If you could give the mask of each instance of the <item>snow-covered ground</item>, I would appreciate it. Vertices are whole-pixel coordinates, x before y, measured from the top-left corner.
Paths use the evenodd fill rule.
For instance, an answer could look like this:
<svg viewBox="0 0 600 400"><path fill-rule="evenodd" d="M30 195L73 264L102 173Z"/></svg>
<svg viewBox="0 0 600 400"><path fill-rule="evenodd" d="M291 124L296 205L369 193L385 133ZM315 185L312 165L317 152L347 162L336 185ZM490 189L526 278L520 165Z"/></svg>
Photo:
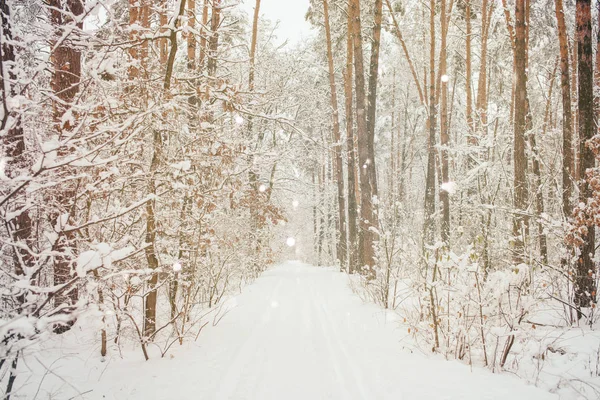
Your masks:
<svg viewBox="0 0 600 400"><path fill-rule="evenodd" d="M227 312L216 326L208 325L196 342L190 341L181 346L172 347L165 358L153 358L145 363L137 352L122 358L114 352L101 363L96 350L84 350L83 344L54 343L55 348L37 357L38 361L19 367L24 373L29 367L37 371L34 375L20 374L16 386L20 388L13 398L42 399L204 399L208 400L233 399L287 400L292 399L363 399L426 400L559 399L556 395L545 392L509 375L492 374L488 371L411 352L400 344L396 319L379 307L362 302L349 288L347 276L330 268L317 268L297 262L288 262L269 270L239 295L226 302ZM38 362L45 364L51 372L43 373Z"/></svg>

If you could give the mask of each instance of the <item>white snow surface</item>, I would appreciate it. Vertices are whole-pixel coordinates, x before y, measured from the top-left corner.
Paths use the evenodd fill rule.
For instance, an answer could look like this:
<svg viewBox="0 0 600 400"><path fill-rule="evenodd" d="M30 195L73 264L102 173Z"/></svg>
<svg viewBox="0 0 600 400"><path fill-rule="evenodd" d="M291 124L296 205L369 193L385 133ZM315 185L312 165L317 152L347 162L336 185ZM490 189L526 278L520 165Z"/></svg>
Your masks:
<svg viewBox="0 0 600 400"><path fill-rule="evenodd" d="M362 302L349 288L347 276L332 268L314 267L297 262L288 262L269 269L254 283L246 287L241 294L225 303L229 310L216 326L208 326L197 340L174 346L165 358L155 357L146 362L137 357L120 358L118 354L109 354L106 362L100 363L98 353L71 356L80 366L56 364L52 370L67 380L51 390L58 398L69 398L68 391L80 392L83 399L119 399L282 400L353 399L436 400L529 400L558 399L557 396L525 384L522 380L505 374L493 374L489 371L428 355L413 353L401 344L397 320L380 307ZM30 379L31 389L37 390L36 379Z"/></svg>

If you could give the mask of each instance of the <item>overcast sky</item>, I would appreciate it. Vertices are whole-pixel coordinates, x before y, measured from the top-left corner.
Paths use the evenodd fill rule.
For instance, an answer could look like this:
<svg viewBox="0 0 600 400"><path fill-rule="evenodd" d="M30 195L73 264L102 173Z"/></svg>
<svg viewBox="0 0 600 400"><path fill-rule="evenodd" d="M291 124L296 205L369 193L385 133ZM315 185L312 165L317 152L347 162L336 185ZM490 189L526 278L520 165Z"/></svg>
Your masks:
<svg viewBox="0 0 600 400"><path fill-rule="evenodd" d="M301 39L310 36L310 25L305 21L304 17L309 7L309 0L261 0L260 15L265 17L274 22L280 20L279 28L277 32L278 41L277 45L287 39L292 44L298 43ZM248 13L251 19L253 16L256 0L242 0L243 7Z"/></svg>

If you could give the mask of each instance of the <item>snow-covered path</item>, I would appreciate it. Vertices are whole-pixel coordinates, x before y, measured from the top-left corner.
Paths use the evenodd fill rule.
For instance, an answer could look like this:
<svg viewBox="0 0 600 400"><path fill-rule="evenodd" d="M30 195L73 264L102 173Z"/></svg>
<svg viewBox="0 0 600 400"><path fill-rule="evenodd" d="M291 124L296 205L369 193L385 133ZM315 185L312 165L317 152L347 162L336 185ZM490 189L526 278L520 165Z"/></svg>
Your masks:
<svg viewBox="0 0 600 400"><path fill-rule="evenodd" d="M402 349L395 321L386 323L385 312L374 305L365 304L349 290L346 276L332 269L311 267L295 262L289 262L268 271L236 298L234 306L216 327L209 330L184 354L178 353L172 359L154 360L136 366L136 372L122 368L108 368L93 392L93 398L118 399L197 399L205 400L246 399L266 400L371 399L418 400L556 399L553 395L527 385L514 377L493 374L484 370L471 370L461 363L434 359Z"/></svg>

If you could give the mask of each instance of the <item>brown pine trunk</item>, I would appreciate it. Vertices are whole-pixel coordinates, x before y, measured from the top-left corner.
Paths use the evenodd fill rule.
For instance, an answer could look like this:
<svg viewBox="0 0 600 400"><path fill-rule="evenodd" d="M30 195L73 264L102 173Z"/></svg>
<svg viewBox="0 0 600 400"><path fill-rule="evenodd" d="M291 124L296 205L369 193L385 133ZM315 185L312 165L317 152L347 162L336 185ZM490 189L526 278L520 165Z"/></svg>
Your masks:
<svg viewBox="0 0 600 400"><path fill-rule="evenodd" d="M577 55L578 50L576 34L571 43L571 91L572 107L576 108L576 104L578 97L578 53ZM580 161L579 159L580 155L578 150L579 146L578 126L579 126L579 112L573 112L573 124L572 129L573 135L571 144L573 149L572 158L573 158L572 175L574 177L574 181L573 185L577 185L577 180L580 175L579 166Z"/></svg>
<svg viewBox="0 0 600 400"><path fill-rule="evenodd" d="M562 128L563 132L562 143L562 157L563 161L562 176L562 208L565 219L572 215L571 198L573 191L573 173L572 169L573 161L573 150L572 141L573 131L571 89L570 84L569 57L568 40L563 7L563 0L555 0L555 7L556 15L558 26L558 34L560 50L560 61L561 81L562 103L563 115Z"/></svg>
<svg viewBox="0 0 600 400"><path fill-rule="evenodd" d="M481 48L480 63L478 87L476 103L480 131L484 136L487 132L488 119L487 116L487 105L488 101L487 96L487 89L488 85L487 76L487 45L492 11L488 5L488 0L482 0L482 16L481 39Z"/></svg>
<svg viewBox="0 0 600 400"><path fill-rule="evenodd" d="M599 22L597 27L596 46L596 57L595 64L594 83L596 90L600 90L600 24ZM600 128L600 95L596 95L594 99L595 109L595 123L597 128ZM597 8L597 15L600 20L600 1L596 2Z"/></svg>
<svg viewBox="0 0 600 400"><path fill-rule="evenodd" d="M474 133L473 112L473 105L472 74L471 38L472 33L471 22L471 0L465 0L466 37L465 39L466 67L466 73L465 77L466 83L466 120L469 132L467 141L470 146L478 146L478 141ZM468 165L473 167L472 156L469 158Z"/></svg>
<svg viewBox="0 0 600 400"><path fill-rule="evenodd" d="M167 0L161 0L160 7L159 22L161 27L160 31L161 35L165 35L158 41L159 47L159 58L161 66L166 66L167 61L168 57L168 38L166 37L168 34L168 30L167 26L168 22L167 9Z"/></svg>
<svg viewBox="0 0 600 400"><path fill-rule="evenodd" d="M250 53L250 60L249 83L249 91L252 92L254 88L255 68L255 64L256 50L258 29L259 15L260 10L261 0L256 0L253 20Z"/></svg>
<svg viewBox="0 0 600 400"><path fill-rule="evenodd" d="M156 212L156 200L152 199L146 203L146 228L145 243L150 245L145 249L145 253L149 269L153 270L157 270L159 266L159 262L156 249L156 223L157 219ZM156 329L156 315L158 274L154 273L149 281L149 291L145 300L145 312L143 332L145 337L148 337L154 333ZM167 96L171 85L171 81L175 58L178 47L177 40L177 30L180 24L180 21L185 12L186 0L181 0L174 24L169 36L170 47L168 55L165 76L163 86ZM153 132L153 150L149 173L148 193L156 196L156 177L160 164L163 144L162 139L162 134L157 128Z"/></svg>
<svg viewBox="0 0 600 400"><path fill-rule="evenodd" d="M370 140L367 122L367 99L365 89L365 77L361 23L360 0L351 0L352 13L353 17L352 26L353 37L356 98L357 131L358 141L358 157L360 169L360 194L361 198L360 215L359 250L358 249L359 266L370 278L374 277L374 267L376 263L374 246L377 235L373 230L378 229L378 219L374 209L373 196L377 194L376 182L372 180L376 176L374 160L370 159Z"/></svg>
<svg viewBox="0 0 600 400"><path fill-rule="evenodd" d="M192 71L196 69L196 49L197 47L195 34L194 34L196 23L196 0L188 0L188 26L190 29L187 35L187 51L188 69Z"/></svg>
<svg viewBox="0 0 600 400"><path fill-rule="evenodd" d="M516 265L524 262L524 236L527 229L528 220L525 214L527 208L528 194L526 175L527 163L525 152L525 136L527 128L527 85L526 62L526 19L525 0L517 0L515 8L515 66L516 76L514 122L514 145L513 149L514 165L514 198L513 202L514 208L513 233L515 246L514 261Z"/></svg>
<svg viewBox="0 0 600 400"><path fill-rule="evenodd" d="M541 260L544 265L548 265L548 257L547 236L544 230L544 226L542 218L544 211L544 202L541 169L541 158L540 151L537 146L535 134L531 133L529 136L530 146L532 153L532 167L535 180L535 186L537 189L535 194L536 204L536 216L538 220L538 236ZM554 68L548 79L549 83L549 87L544 115L544 119L542 127L541 137L544 137L547 131L553 91L555 76L558 68L559 60L557 60ZM532 130L532 127L527 128Z"/></svg>
<svg viewBox="0 0 600 400"><path fill-rule="evenodd" d="M430 43L429 66L429 117L427 124L429 134L428 139L428 158L427 165L424 211L423 246L432 244L434 237L434 222L433 215L435 211L435 183L436 179L435 175L436 161L436 110L435 63L435 16L436 0L430 0Z"/></svg>
<svg viewBox="0 0 600 400"><path fill-rule="evenodd" d="M207 73L210 78L215 78L217 67L217 55L219 36L218 32L220 24L221 4L221 0L213 0L212 4L211 23L211 28L210 37L208 43L208 54Z"/></svg>
<svg viewBox="0 0 600 400"><path fill-rule="evenodd" d="M346 268L347 251L346 226L345 216L346 214L346 209L344 192L343 169L342 148L339 117L339 113L333 56L331 41L331 36L329 19L328 0L323 0L325 29L326 37L330 89L331 93L332 120L333 128L335 175L335 179L337 186L338 218L339 228L339 238L337 241L337 252L338 260L342 269Z"/></svg>
<svg viewBox="0 0 600 400"><path fill-rule="evenodd" d="M344 81L345 103L346 127L347 167L348 181L347 188L348 210L348 271L352 274L357 272L358 260L357 254L358 244L358 233L357 229L358 217L358 212L355 187L356 187L356 165L353 108L353 45L351 25L352 23L352 9L349 3L347 13L348 17L347 51L346 64L344 72Z"/></svg>
<svg viewBox="0 0 600 400"><path fill-rule="evenodd" d="M254 90L255 84L255 74L256 52L258 33L258 29L261 0L256 0L255 3L249 59L248 90L251 94ZM258 233L260 229L258 203L252 203L250 210L251 221L253 230ZM255 242L253 246L255 250L255 257L253 259L254 269L257 270L260 268L259 263L259 256L261 252L261 240L258 234L255 237ZM258 191L259 173L252 167L249 172L249 183L253 191ZM253 116L249 115L247 119L247 134L249 138L253 138ZM249 154L248 164L252 166L254 163L254 154ZM262 141L262 132L259 136L259 141Z"/></svg>
<svg viewBox="0 0 600 400"><path fill-rule="evenodd" d="M209 0L204 0L203 4L202 19L202 27L200 33L201 34L200 43L199 68L201 72L204 67L206 57L207 49L207 38L206 40L207 33L205 28L208 23L208 8L209 8L208 4Z"/></svg>
<svg viewBox="0 0 600 400"><path fill-rule="evenodd" d="M440 67L440 76L445 78L437 84L441 85L440 133L441 155L441 174L443 184L449 183L449 173L448 150L449 143L448 104L448 77L446 76L447 70L447 36L448 16L446 10L446 0L440 0L441 8L440 16L441 26L441 36ZM442 205L441 238L444 243L449 247L450 231L450 200L448 190L440 190L440 198Z"/></svg>
<svg viewBox="0 0 600 400"><path fill-rule="evenodd" d="M397 21L391 5L390 0L386 0L386 5L390 13L396 34L400 42L405 56L409 65L414 82L417 88L418 93L421 104L424 105L426 103L419 79L415 68L409 53L401 31L399 25Z"/></svg>
<svg viewBox="0 0 600 400"><path fill-rule="evenodd" d="M594 119L593 68L592 51L591 0L577 0L576 5L578 60L578 82L579 88L578 103L579 125L579 153L580 157L579 184L580 202L587 204L588 199L592 199L593 193L592 189L586 178L586 171L595 166L595 157L587 143L595 134ZM595 284L594 280L595 266L593 261L595 250L595 229L592 224L588 229L584 244L580 247L575 278L575 303L578 308L578 317L581 318L580 308L592 306L595 302Z"/></svg>
<svg viewBox="0 0 600 400"><path fill-rule="evenodd" d="M54 94L59 100L52 103L54 124L60 140L64 139L72 131L73 127L70 122L62 122L63 115L70 110L70 106L75 100L78 92L81 75L81 51L63 40L51 56L53 67L53 74L51 80L51 87ZM66 234L59 232L59 236L53 247L53 251L56 255L54 259L54 285L66 284L71 278L72 261L68 254L74 253L71 249L74 245L74 233ZM70 15L77 17L84 13L84 3L80 0L68 0L64 2L57 0L50 0L51 9L50 14L51 23L57 30L56 42L63 34L65 28L73 26L74 22ZM72 184L66 183L65 187L59 188L54 200L62 211L51 216L54 224L60 226L57 220L63 213L67 213L71 219L74 208L75 189ZM63 304L72 305L77 301L78 295L77 288L74 284L70 291L56 295L54 299L56 305ZM83 23L79 22L75 25L80 31L83 27ZM69 35L78 35L76 31Z"/></svg>

